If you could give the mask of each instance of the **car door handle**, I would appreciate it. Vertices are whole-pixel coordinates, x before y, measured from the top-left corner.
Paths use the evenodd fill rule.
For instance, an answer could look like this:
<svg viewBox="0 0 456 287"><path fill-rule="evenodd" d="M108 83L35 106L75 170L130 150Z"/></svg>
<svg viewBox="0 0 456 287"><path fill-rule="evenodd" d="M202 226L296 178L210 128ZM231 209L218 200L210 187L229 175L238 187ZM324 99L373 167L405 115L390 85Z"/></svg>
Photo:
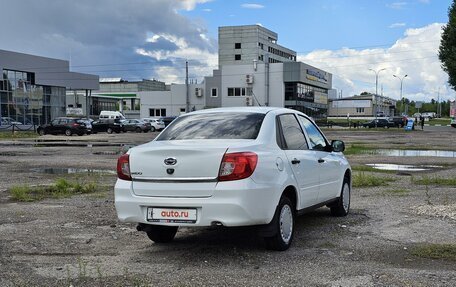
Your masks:
<svg viewBox="0 0 456 287"><path fill-rule="evenodd" d="M295 158L290 162L293 164L299 164L300 162L301 161Z"/></svg>
<svg viewBox="0 0 456 287"><path fill-rule="evenodd" d="M319 160L318 158L318 163L322 163L326 161L325 160L321 158Z"/></svg>

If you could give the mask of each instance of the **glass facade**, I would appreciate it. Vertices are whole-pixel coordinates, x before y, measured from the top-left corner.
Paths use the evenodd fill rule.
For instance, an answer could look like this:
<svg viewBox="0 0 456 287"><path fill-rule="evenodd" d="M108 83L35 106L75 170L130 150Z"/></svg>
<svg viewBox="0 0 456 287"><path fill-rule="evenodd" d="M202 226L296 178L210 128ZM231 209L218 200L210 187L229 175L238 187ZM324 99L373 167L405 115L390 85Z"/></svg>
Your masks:
<svg viewBox="0 0 456 287"><path fill-rule="evenodd" d="M48 123L54 118L65 115L65 97L66 89L62 87L47 86L35 85L35 74L21 71L3 70L0 82L0 116L2 119L7 118L11 121L19 122L25 124L33 124L38 125Z"/></svg>
<svg viewBox="0 0 456 287"><path fill-rule="evenodd" d="M308 85L303 83L297 82L285 82L285 99L287 108L291 108L302 112L314 118L321 118L327 116L328 102L328 91L325 89Z"/></svg>

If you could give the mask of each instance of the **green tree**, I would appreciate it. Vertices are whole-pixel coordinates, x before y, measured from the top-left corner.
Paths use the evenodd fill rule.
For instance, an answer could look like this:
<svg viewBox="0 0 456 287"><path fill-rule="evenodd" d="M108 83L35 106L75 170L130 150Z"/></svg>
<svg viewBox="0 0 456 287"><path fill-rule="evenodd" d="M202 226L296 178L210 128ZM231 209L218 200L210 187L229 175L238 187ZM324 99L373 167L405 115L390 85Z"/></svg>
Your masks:
<svg viewBox="0 0 456 287"><path fill-rule="evenodd" d="M439 58L442 63L442 67L445 72L449 75L449 79L448 84L456 91L456 0L453 0L453 2L449 8L448 13L449 20L447 24L443 27L443 31L440 45L439 50Z"/></svg>

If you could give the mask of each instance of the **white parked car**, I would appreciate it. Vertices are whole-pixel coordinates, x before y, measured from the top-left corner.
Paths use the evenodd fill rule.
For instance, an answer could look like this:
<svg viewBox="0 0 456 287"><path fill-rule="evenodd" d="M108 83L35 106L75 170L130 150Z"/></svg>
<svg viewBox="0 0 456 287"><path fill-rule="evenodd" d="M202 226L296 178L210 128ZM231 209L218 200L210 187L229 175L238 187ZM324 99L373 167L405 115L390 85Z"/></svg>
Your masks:
<svg viewBox="0 0 456 287"><path fill-rule="evenodd" d="M161 130L165 128L165 123L159 119L155 118L143 118L142 120L146 122L150 123L152 128L151 129L152 132Z"/></svg>
<svg viewBox="0 0 456 287"><path fill-rule="evenodd" d="M115 186L115 204L119 220L138 224L137 230L145 231L150 239L158 243L170 242L174 237L179 226L258 226L268 248L276 250L286 250L291 244L294 233L296 215L325 205L329 207L332 215L345 216L349 213L351 185L351 168L343 154L344 142L335 140L330 143L309 117L295 110L269 107L247 107L243 108L224 108L203 110L182 115L174 121L153 141L133 148L118 159L117 167L118 179Z"/></svg>

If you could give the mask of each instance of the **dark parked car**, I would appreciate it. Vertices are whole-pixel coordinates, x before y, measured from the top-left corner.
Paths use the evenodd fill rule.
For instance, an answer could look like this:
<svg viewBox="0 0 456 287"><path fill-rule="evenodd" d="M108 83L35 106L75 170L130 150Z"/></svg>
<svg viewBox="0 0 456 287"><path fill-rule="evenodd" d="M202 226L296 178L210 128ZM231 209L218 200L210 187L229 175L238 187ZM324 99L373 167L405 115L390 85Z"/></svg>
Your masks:
<svg viewBox="0 0 456 287"><path fill-rule="evenodd" d="M389 121L394 123L395 125L395 127L402 127L400 128L404 127L405 123L406 123L407 119L406 117L402 117L398 116L396 117L391 117L388 119Z"/></svg>
<svg viewBox="0 0 456 287"><path fill-rule="evenodd" d="M376 127L383 128L395 127L396 125L394 122L386 120L387 119L379 119L375 120L374 118L374 120L364 123L363 122L363 127L374 128Z"/></svg>
<svg viewBox="0 0 456 287"><path fill-rule="evenodd" d="M169 125L173 120L177 118L178 117L172 116L168 117L161 117L159 120L163 121L165 125L165 127Z"/></svg>
<svg viewBox="0 0 456 287"><path fill-rule="evenodd" d="M119 133L124 130L124 127L120 119L99 119L98 121L94 121L92 124L92 129L93 133L104 132L106 132L110 134L114 132Z"/></svg>
<svg viewBox="0 0 456 287"><path fill-rule="evenodd" d="M70 136L73 134L77 134L81 136L88 133L89 131L87 128L85 121L88 119L77 118L65 117L61 117L52 120L49 124L41 125L38 127L37 131L40 135L51 134L64 134Z"/></svg>
<svg viewBox="0 0 456 287"><path fill-rule="evenodd" d="M151 129L151 124L147 122L137 119L128 119L122 121L123 125L123 130L126 131L146 132L149 132Z"/></svg>

